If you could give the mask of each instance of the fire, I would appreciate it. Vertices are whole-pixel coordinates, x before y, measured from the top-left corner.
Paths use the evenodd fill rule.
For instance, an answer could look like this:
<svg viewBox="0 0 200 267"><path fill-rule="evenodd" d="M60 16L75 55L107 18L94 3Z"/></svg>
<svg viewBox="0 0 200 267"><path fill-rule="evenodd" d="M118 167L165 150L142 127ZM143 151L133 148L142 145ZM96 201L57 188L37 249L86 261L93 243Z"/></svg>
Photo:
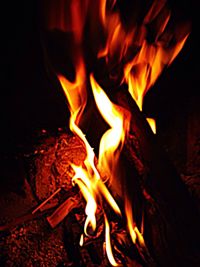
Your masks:
<svg viewBox="0 0 200 267"><path fill-rule="evenodd" d="M145 244L144 239L141 233L138 229L134 220L133 216L132 207L130 202L126 196L125 198L125 211L127 219L127 224L131 238L133 243L136 244L137 239L140 245L140 246L145 248Z"/></svg>
<svg viewBox="0 0 200 267"><path fill-rule="evenodd" d="M104 92L97 83L91 74L90 80L95 101L98 108L102 116L111 128L105 132L100 141L98 163L100 170L101 168L108 173L111 182L118 174L114 171L118 169L117 168L118 159L125 140L126 132L130 131L129 130L129 126L130 118L125 118L125 116L118 106L111 103L109 99Z"/></svg>
<svg viewBox="0 0 200 267"><path fill-rule="evenodd" d="M149 89L153 86L163 69L171 64L181 50L189 34L180 30L180 35L176 34L174 42L172 33L168 26L171 15L164 0L155 0L150 9L140 24L129 21L126 26L122 19L117 0L101 0L97 1L87 0L73 0L69 1L59 0L57 4L61 10L55 13L55 7L49 3L49 13L47 17L47 25L50 30L58 29L65 33L70 33L70 43L72 48L71 59L75 73L75 78L73 82L58 73L58 78L66 96L71 114L70 121L70 130L81 139L85 146L86 156L83 166L71 165L75 173L72 182L78 185L86 203L85 213L86 217L84 228L84 235L89 236L89 228L95 232L97 225L96 220L97 210L99 206L104 213L106 250L109 261L114 266L118 265L112 251L110 229L107 213L102 203L106 202L115 213L121 216L122 212L108 187L115 188L121 174L119 168L120 154L129 131L131 116L128 111L113 103L106 93L107 88L102 88L95 78L95 66L102 58L111 81L119 81L119 85L127 84L129 93L142 112L144 98ZM89 83L93 95L93 99L100 114L110 128L102 135L99 145L98 163L95 165L95 154L80 126L88 100ZM134 220L133 205L126 196L122 196L128 231L134 244L138 242L141 247L145 247L144 239ZM152 42L148 42L148 34L147 25L154 21L156 32ZM153 132L156 133L156 125L155 120L147 118ZM101 179L100 170L107 174L107 183ZM82 234L80 244L84 244L84 238ZM115 95L115 88L110 88ZM87 56L89 51L91 55Z"/></svg>
<svg viewBox="0 0 200 267"><path fill-rule="evenodd" d="M151 128L153 133L156 134L156 123L155 119L151 118L146 118L146 119L149 124Z"/></svg>
<svg viewBox="0 0 200 267"><path fill-rule="evenodd" d="M105 232L106 248L106 253L107 251L108 258L112 266L118 266L118 264L114 258L113 256L111 243L110 236L110 228L108 220L106 216L105 217L105 230L106 228Z"/></svg>
<svg viewBox="0 0 200 267"><path fill-rule="evenodd" d="M78 185L86 202L85 214L87 215L84 227L84 231L85 235L90 236L87 230L90 225L95 232L96 227L96 219L97 203L101 206L102 199L105 198L107 202L115 212L116 214L121 215L121 211L116 202L103 182L100 177L100 175L94 163L94 158L95 156L93 150L81 130L76 123L79 112L82 108L76 103L80 102L73 99L78 99L70 92L75 88L79 88L78 85L71 86L68 91L67 87L70 83L62 76L58 76L59 80L62 85L66 95L69 97L69 106L71 111L70 128L75 134L77 134L84 143L86 148L87 156L84 162L85 167L71 164L75 174L72 180L73 183ZM104 92L96 82L92 75L90 78L95 100L100 109L101 113L104 109L108 115L103 117L111 125L111 130L108 130L101 139L100 151L101 159L110 176L112 174L114 158L110 163L110 156L118 147L121 141L122 131L124 132L122 116L115 106L111 102ZM106 212L104 210L106 247L108 258L113 266L118 266L113 256L112 251L109 232L110 232L109 224L106 216ZM83 245L83 236L81 236L80 244ZM99 104L103 102L103 105ZM118 118L119 115L122 118Z"/></svg>

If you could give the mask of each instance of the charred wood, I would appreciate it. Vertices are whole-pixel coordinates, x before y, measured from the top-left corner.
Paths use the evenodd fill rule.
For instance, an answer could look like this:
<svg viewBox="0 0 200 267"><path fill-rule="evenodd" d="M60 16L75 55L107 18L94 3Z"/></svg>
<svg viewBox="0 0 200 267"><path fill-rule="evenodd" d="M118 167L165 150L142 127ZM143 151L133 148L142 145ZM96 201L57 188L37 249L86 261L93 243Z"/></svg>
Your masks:
<svg viewBox="0 0 200 267"><path fill-rule="evenodd" d="M199 216L194 202L186 186L181 179L175 168L168 158L161 146L157 142L155 135L152 132L145 118L138 108L136 104L127 91L125 89L117 94L116 102L131 113L131 125L130 134L127 139L123 153L123 158L128 159L132 174L130 172L126 173L124 182L121 182L123 188L125 185L125 191L133 201L133 209L135 209L135 201L137 200L140 208L143 204L145 225L144 230L145 239L149 248L160 266L199 266ZM137 216L140 217L139 213L136 212Z"/></svg>

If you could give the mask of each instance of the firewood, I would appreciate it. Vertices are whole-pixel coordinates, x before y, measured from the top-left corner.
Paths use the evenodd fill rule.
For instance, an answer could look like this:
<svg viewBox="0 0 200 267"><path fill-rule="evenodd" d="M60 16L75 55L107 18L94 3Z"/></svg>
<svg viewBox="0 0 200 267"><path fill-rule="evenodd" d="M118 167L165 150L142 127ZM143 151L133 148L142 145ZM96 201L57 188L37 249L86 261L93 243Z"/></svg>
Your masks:
<svg viewBox="0 0 200 267"><path fill-rule="evenodd" d="M35 151L37 152L34 158L31 158L33 162L34 168L33 174L31 176L31 184L37 198L41 202L45 200L51 195L59 188L61 188L68 192L72 190L73 186L71 181L74 174L73 170L71 167L71 163L79 165L84 161L85 155L85 150L83 145L80 141L80 139L70 134L66 134L62 133L57 137L53 137L47 132L41 141L40 139L41 144L36 146ZM58 199L57 195L53 198Z"/></svg>
<svg viewBox="0 0 200 267"><path fill-rule="evenodd" d="M82 228L80 224L78 222L74 214L72 213L70 213L66 218L64 222L64 234L63 238L66 250L69 257L69 260L70 262L69 266L82 266L83 264L82 258L81 255L79 243L80 237L82 233Z"/></svg>
<svg viewBox="0 0 200 267"><path fill-rule="evenodd" d="M163 149L157 142L156 137L152 132L144 116L139 110L136 104L127 91L124 89L116 94L115 102L126 109L128 109L132 116L130 134L127 139L123 153L123 157L131 163L132 175L130 173L126 174L125 180L121 182L123 188L125 184L125 190L124 194L128 194L130 199L134 201L139 198L138 203L142 206L144 203L145 223L145 239L150 250L158 262L159 266L189 266L199 266L199 253L198 249L199 241L199 218L197 210L187 188L181 179L172 163L169 160ZM133 198L133 192L138 196ZM133 201L133 206L137 205ZM132 137L132 142L129 141ZM135 185L138 188L134 189Z"/></svg>
<svg viewBox="0 0 200 267"><path fill-rule="evenodd" d="M78 198L74 197L70 197L60 205L53 213L53 214L47 217L47 220L52 228L54 228L70 213L72 209L79 207L79 203Z"/></svg>
<svg viewBox="0 0 200 267"><path fill-rule="evenodd" d="M0 232L9 231L16 227L18 227L18 226L23 224L27 222L35 219L38 218L42 217L46 215L51 211L52 211L52 207L51 209L41 211L37 213L31 214L33 213L28 213L24 215L19 217L12 221L6 224L2 225L0 225Z"/></svg>
<svg viewBox="0 0 200 267"><path fill-rule="evenodd" d="M61 188L58 188L57 190L44 201L32 211L32 214L36 213L39 209L40 210L44 209L44 206L56 195L60 192Z"/></svg>

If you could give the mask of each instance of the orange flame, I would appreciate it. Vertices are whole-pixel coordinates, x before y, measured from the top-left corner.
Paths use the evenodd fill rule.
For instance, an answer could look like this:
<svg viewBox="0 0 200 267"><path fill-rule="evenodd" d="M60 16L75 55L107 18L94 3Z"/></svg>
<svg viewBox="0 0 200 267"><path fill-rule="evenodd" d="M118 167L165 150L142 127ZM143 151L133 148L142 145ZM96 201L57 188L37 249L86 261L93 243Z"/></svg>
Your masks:
<svg viewBox="0 0 200 267"><path fill-rule="evenodd" d="M137 239L141 247L146 248L145 242L142 234L138 229L135 222L133 218L132 204L130 202L126 196L125 201L125 210L127 221L127 226L129 230L130 235L133 243L136 244Z"/></svg>
<svg viewBox="0 0 200 267"><path fill-rule="evenodd" d="M136 102L141 111L144 97L147 92L150 88L155 82L161 73L165 66L170 65L182 48L187 38L187 35L184 39L177 43L174 47L167 51L160 43L151 45L149 45L145 40L139 53L131 62L126 65L124 70L125 74L125 78L129 86L129 91L133 98Z"/></svg>

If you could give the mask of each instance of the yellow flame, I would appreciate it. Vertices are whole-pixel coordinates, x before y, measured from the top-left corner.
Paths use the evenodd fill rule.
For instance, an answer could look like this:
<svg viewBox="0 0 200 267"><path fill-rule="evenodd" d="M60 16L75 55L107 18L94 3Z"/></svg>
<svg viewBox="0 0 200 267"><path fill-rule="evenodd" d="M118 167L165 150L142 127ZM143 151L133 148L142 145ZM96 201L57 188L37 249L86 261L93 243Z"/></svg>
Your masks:
<svg viewBox="0 0 200 267"><path fill-rule="evenodd" d="M145 242L142 234L138 229L135 225L134 230L137 237L137 239L141 247L145 247Z"/></svg>
<svg viewBox="0 0 200 267"><path fill-rule="evenodd" d="M95 196L93 193L93 186L87 175L87 172L85 171L80 167L78 167L74 165L72 165L73 168L75 172L75 176L73 178L73 182L77 184L79 187L86 201L86 205L85 212L87 216L86 219L84 227L84 232L87 236L88 235L87 230L87 228L90 224L92 227L93 231L95 231L96 227L96 218L95 214L97 209L97 205L96 201Z"/></svg>
<svg viewBox="0 0 200 267"><path fill-rule="evenodd" d="M150 126L153 133L156 134L156 123L155 119L151 118L146 118L147 121L149 125Z"/></svg>
<svg viewBox="0 0 200 267"><path fill-rule="evenodd" d="M82 246L83 246L84 242L84 237L82 233L80 238L79 245Z"/></svg>
<svg viewBox="0 0 200 267"><path fill-rule="evenodd" d="M106 216L105 217L105 236L106 246L106 250L109 261L110 262L112 266L118 266L118 264L115 259L113 255L111 243L110 236L110 228L108 220Z"/></svg>
<svg viewBox="0 0 200 267"><path fill-rule="evenodd" d="M112 196L111 194L104 183L102 181L98 181L98 188L99 190L106 199L111 208L115 211L116 214L121 215L121 212L119 207L115 200Z"/></svg>
<svg viewBox="0 0 200 267"><path fill-rule="evenodd" d="M90 80L95 101L98 108L102 116L111 128L105 132L101 139L99 149L98 166L108 173L110 177L110 181L112 182L113 176L115 174L114 170L118 162L118 160L125 138L126 133L129 129L129 124L130 118L127 116L126 120L121 108L111 102L108 97L103 90L94 79L93 75L90 75Z"/></svg>
<svg viewBox="0 0 200 267"><path fill-rule="evenodd" d="M103 182L99 178L99 173L97 178L94 174L99 172L96 169L95 171L93 176L88 176L88 171L83 169L81 166L77 166L73 164L71 165L75 173L75 174L72 180L72 182L77 184L79 187L86 201L86 205L85 212L87 216L84 226L84 232L88 237L88 234L87 229L90 224L92 226L93 232L96 228L96 216L95 216L97 208L97 198L101 198L101 194L106 199L108 203L111 207L117 214L121 215L121 212L116 202Z"/></svg>

